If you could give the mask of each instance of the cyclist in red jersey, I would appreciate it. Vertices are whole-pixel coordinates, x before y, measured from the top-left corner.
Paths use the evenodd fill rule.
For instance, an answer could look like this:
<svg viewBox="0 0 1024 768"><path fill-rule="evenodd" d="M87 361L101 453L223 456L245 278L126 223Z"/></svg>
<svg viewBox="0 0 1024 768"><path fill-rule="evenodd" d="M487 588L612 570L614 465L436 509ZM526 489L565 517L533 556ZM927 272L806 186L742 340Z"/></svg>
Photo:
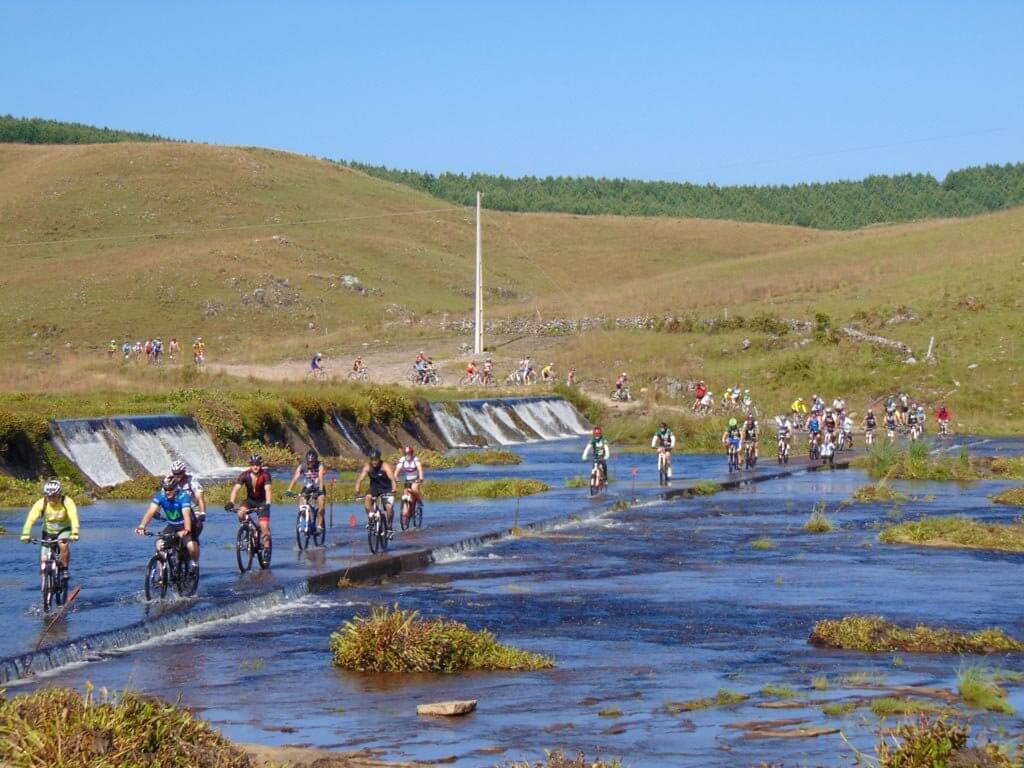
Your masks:
<svg viewBox="0 0 1024 768"><path fill-rule="evenodd" d="M248 469L238 476L230 493L230 504L234 505L242 488L246 488L246 498L237 509L240 523L244 520L248 510L259 507L258 518L263 537L265 547L271 548L270 513L272 498L272 480L269 472L263 464L262 456L255 454L250 456Z"/></svg>

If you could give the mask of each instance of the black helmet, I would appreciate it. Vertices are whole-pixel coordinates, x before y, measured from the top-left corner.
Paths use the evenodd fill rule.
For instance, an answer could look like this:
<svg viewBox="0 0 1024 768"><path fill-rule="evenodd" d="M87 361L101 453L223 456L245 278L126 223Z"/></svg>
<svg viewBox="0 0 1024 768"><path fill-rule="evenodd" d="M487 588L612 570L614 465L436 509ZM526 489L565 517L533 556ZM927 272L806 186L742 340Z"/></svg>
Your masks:
<svg viewBox="0 0 1024 768"><path fill-rule="evenodd" d="M249 458L249 466L263 466L263 459L262 455L254 453Z"/></svg>
<svg viewBox="0 0 1024 768"><path fill-rule="evenodd" d="M319 464L320 459L319 455L316 450L311 448L307 452L305 456L306 463L314 466Z"/></svg>
<svg viewBox="0 0 1024 768"><path fill-rule="evenodd" d="M370 460L377 460L381 459L381 451L378 449L371 449L368 455Z"/></svg>

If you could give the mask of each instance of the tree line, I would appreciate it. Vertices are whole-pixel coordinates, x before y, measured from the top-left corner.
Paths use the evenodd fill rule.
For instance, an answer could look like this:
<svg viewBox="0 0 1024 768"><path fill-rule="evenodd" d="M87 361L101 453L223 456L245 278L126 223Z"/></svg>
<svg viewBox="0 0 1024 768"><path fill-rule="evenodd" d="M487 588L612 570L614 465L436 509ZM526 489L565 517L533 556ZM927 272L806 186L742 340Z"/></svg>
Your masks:
<svg viewBox="0 0 1024 768"><path fill-rule="evenodd" d="M931 174L875 175L861 180L767 186L720 186L688 183L583 177L509 177L498 175L445 173L437 175L340 160L342 164L382 179L401 183L457 204L474 205L477 190L484 192L484 205L490 209L519 212L558 212L586 215L604 214L706 218L804 226L825 229L853 229L879 223L945 217L974 215L1024 204L1024 163L970 167L948 173L941 183Z"/></svg>
<svg viewBox="0 0 1024 768"><path fill-rule="evenodd" d="M138 142L169 141L165 138L157 135L97 127L79 123L67 122L38 118L23 118L3 114L0 118L0 143L55 144L77 144L122 142L133 141Z"/></svg>

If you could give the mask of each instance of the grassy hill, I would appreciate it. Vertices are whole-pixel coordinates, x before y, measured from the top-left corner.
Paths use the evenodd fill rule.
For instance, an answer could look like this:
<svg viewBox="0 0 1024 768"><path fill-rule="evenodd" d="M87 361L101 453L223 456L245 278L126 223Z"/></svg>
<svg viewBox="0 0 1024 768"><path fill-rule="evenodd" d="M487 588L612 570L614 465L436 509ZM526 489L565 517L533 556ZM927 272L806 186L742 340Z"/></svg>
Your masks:
<svg viewBox="0 0 1024 768"><path fill-rule="evenodd" d="M269 150L172 143L121 143L97 145L0 145L0 274L6 322L0 326L0 390L143 386L100 367L108 339L204 335L213 360L272 363L321 349L330 356L349 354L368 341L371 351L429 345L443 357L464 340L441 332L442 318L463 316L471 310L474 228L472 212L407 187L328 162ZM503 359L531 350L564 368L573 363L596 391L608 387L613 370L626 368L644 385L667 373L679 379L707 378L717 394L727 382L748 385L769 408L780 407L798 392L847 393L859 410L890 387L903 386L932 402L947 396L955 412L984 429L1020 428L1024 422L1020 380L1024 245L1024 209L995 214L840 232L713 220L484 212L488 317L572 318L670 314L685 319L674 331L596 329L580 335L523 339L499 350ZM833 328L850 324L909 344L920 358L935 335L938 364L907 366L894 353L808 331L779 332L779 320L812 320L827 314ZM357 275L364 292L343 288L341 275ZM144 387L181 386L146 374ZM91 366L87 377L73 366L84 360Z"/></svg>

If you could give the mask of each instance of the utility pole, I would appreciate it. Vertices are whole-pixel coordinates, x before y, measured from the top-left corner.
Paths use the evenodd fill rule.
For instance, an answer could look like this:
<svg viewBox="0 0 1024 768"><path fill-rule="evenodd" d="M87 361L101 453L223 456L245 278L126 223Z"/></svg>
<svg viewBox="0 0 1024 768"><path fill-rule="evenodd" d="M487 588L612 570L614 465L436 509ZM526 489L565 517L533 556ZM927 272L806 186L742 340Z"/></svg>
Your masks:
<svg viewBox="0 0 1024 768"><path fill-rule="evenodd" d="M483 352L482 334L483 330L482 280L482 245L481 222L481 203L482 193L478 191L476 197L476 268L474 322L474 354L480 356Z"/></svg>

